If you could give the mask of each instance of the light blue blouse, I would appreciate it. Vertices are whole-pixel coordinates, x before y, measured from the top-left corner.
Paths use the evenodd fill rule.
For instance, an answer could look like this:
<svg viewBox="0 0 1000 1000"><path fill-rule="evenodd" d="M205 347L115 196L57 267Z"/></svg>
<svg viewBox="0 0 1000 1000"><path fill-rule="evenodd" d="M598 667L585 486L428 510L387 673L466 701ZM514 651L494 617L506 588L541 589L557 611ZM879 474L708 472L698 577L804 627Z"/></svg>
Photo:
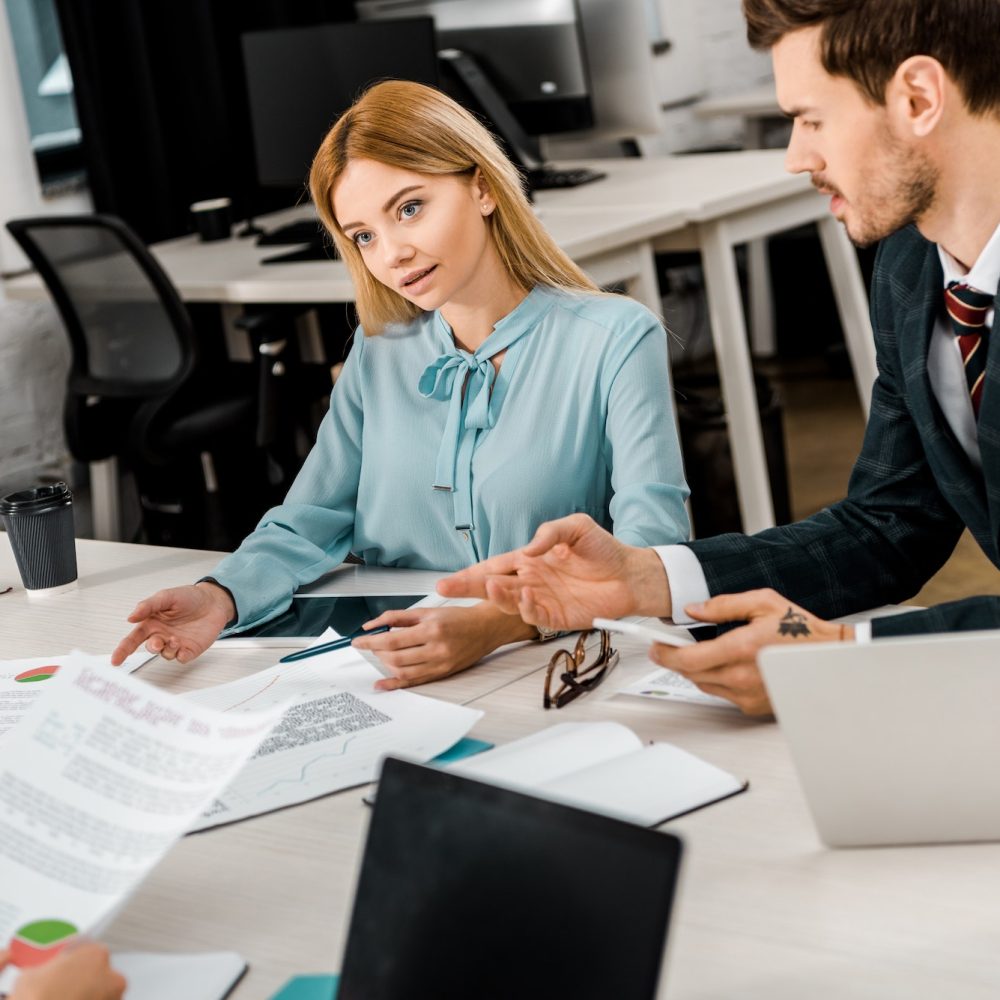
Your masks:
<svg viewBox="0 0 1000 1000"><path fill-rule="evenodd" d="M233 593L241 629L284 611L294 590L339 565L350 551L369 564L453 571L527 543L541 522L582 510L627 543L646 546L674 543L688 538L687 497L670 397L666 337L659 319L635 301L620 296L565 292L537 285L473 354L457 348L447 322L436 311L373 338L358 332L313 447L284 502L266 513L253 533L209 575ZM503 349L507 352L497 374L489 358Z"/></svg>

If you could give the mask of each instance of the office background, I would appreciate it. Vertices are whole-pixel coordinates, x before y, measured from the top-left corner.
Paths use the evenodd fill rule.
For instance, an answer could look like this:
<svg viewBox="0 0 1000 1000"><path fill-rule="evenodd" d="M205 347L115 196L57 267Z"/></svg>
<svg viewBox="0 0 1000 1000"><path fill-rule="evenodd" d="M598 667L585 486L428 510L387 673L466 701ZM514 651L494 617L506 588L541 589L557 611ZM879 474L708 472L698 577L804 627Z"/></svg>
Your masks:
<svg viewBox="0 0 1000 1000"><path fill-rule="evenodd" d="M196 198L229 195L261 212L282 205L281 195L254 189L249 123L243 114L228 116L240 31L349 18L351 5L343 0L304 0L295 4L262 0L231 7L202 0L140 6L138 0L5 0L0 25L0 157L4 165L0 215L5 219L26 215L88 211L94 204L123 213L149 242L178 234L186 221L176 207ZM660 132L639 138L641 152L654 154L740 147L745 125L738 116L703 117L697 103L766 84L770 77L769 59L748 49L738 0L646 0L645 11L650 41L669 41L652 60L660 109ZM38 479L75 478L62 432L61 411L69 345L52 305L5 299L0 289L0 488L3 492ZM841 495L863 426L856 395L834 346L820 338L812 350L788 350L758 366L781 388L793 516L808 514ZM87 157L44 163L44 144L31 137L25 102L58 133L73 129L69 74L53 61L52 25L62 17L72 62L96 69L76 94L80 124L112 151L134 150L137 163L156 164L146 177L127 179L109 164L91 155L89 183L79 172ZM664 317L686 343L685 363L711 351L703 314L698 268L679 261L662 284ZM993 574L974 546L966 544L921 599L928 601L999 590ZM155 111L133 135L115 134L101 108L111 101L120 113L130 104ZM549 148L554 157L618 152L610 142L587 145L559 138ZM10 274L26 264L6 233L0 239L0 271ZM44 72L44 86L25 94L21 81L33 65ZM208 138L223 120L229 130L223 141ZM191 88L189 66L199 67L199 87ZM170 86L178 88L175 105L163 97ZM39 181L37 159L47 168L47 183ZM770 138L780 143L780 126Z"/></svg>

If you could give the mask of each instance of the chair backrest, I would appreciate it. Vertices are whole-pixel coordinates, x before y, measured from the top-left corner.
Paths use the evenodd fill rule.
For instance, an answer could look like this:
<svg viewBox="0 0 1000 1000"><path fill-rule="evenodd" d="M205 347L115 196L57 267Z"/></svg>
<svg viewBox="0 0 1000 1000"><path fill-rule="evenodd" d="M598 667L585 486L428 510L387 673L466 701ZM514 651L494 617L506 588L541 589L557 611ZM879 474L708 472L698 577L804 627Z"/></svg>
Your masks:
<svg viewBox="0 0 1000 1000"><path fill-rule="evenodd" d="M194 364L195 342L189 316L171 281L135 233L120 219L104 215L32 217L8 222L7 228L32 262L53 297L71 341L73 357L68 389L77 395L139 400L170 394L189 376Z"/></svg>

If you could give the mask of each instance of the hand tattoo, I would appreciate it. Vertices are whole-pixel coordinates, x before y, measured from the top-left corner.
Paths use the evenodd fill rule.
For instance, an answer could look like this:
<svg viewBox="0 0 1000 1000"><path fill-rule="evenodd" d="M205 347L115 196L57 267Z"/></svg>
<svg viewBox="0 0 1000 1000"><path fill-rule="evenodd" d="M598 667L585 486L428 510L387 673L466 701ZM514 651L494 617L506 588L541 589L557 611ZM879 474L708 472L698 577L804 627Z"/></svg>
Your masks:
<svg viewBox="0 0 1000 1000"><path fill-rule="evenodd" d="M799 612L794 611L790 606L788 611L779 622L778 627L778 634L795 638L805 636L810 636L811 634L805 615Z"/></svg>

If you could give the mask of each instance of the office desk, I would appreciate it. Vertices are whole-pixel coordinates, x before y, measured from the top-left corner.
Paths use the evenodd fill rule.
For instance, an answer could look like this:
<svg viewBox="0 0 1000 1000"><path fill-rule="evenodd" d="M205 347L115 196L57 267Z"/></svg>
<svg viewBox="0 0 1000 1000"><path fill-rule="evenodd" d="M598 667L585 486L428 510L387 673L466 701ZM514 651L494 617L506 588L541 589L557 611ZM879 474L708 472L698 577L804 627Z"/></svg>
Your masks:
<svg viewBox="0 0 1000 1000"><path fill-rule="evenodd" d="M642 648L621 640L619 649L633 653L600 688L557 713L541 709L541 670L550 648L527 645L424 690L425 694L475 705L487 712L472 734L495 741L518 737L558 721L614 719L632 727L642 738L671 741L751 781L749 792L666 824L686 840L686 859L671 935L663 1000L883 1000L994 999L1000 994L1000 965L996 944L1000 910L1000 848L999 844L828 851L818 843L777 725L748 720L731 710L612 698L613 689L651 669ZM235 1000L263 1000L291 974L338 968L368 816L357 789L184 839L144 883L105 937L115 947L172 950L237 949L250 960L251 970L234 994ZM21 592L0 597L0 658L64 652L76 643L95 653L112 647L136 598L156 587L197 577L216 559L209 553L82 541L79 591L29 603ZM162 686L180 691L229 679L268 665L273 653L213 650L187 669L153 660L140 675ZM0 534L0 581L17 579L5 537Z"/></svg>
<svg viewBox="0 0 1000 1000"><path fill-rule="evenodd" d="M608 172L607 179L568 190L538 192L536 202L540 217L561 247L601 284L624 280L630 293L656 312L660 310L653 250L696 249L703 256L711 327L729 425L737 490L745 531L752 532L774 525L774 515L734 252L737 245L808 222L817 222L838 305L862 405L866 414L876 370L867 298L854 250L807 178L785 173L781 151L765 151L592 161L585 164ZM344 302L354 297L345 267L340 262L315 262L261 266L259 259L282 250L236 239L202 244L193 235L151 247L185 300L232 305L267 302ZM45 297L38 278L28 276L7 281L7 292L13 297ZM312 215L307 205L262 219L268 227Z"/></svg>

